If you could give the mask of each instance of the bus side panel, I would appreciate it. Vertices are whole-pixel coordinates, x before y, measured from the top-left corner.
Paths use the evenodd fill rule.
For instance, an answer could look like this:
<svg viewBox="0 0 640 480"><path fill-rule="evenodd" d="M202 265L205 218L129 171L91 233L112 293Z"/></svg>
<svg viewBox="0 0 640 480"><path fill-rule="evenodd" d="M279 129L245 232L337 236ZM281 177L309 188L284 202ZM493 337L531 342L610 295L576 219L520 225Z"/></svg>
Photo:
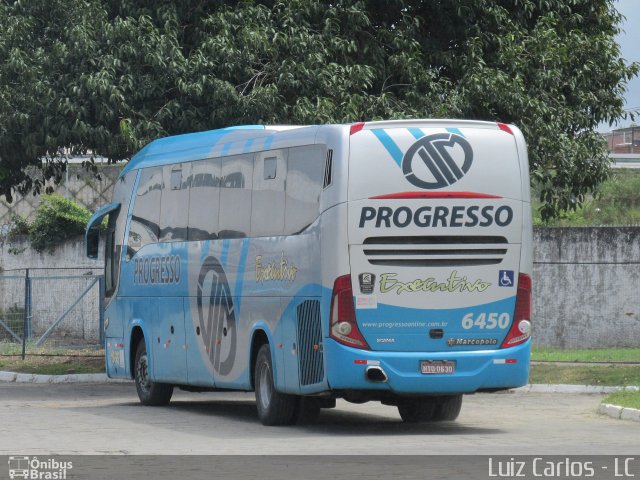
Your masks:
<svg viewBox="0 0 640 480"><path fill-rule="evenodd" d="M151 340L155 364L155 380L165 383L174 383L179 384L184 383L187 377L184 319L184 312L183 297L160 297L149 302L149 310L158 313L152 327L152 335Z"/></svg>

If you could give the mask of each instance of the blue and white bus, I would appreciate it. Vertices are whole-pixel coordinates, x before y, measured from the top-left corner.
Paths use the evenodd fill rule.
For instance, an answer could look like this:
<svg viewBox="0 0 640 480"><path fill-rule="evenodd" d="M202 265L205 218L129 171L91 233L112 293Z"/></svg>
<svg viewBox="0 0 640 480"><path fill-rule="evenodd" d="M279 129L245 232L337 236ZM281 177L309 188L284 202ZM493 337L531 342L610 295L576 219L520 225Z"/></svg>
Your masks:
<svg viewBox="0 0 640 480"><path fill-rule="evenodd" d="M101 221L108 216L104 249L106 296L104 328L108 377L135 379L139 399L146 405L168 404L174 389L255 391L259 419L266 425L310 421L340 398L353 402L379 401L397 407L403 422L454 420L459 414L463 394L524 386L528 378L530 347L530 309L532 258L532 226L527 155L524 138L515 126L496 123L452 120L406 120L311 126L246 126L168 137L151 142L128 162L118 179L112 202L98 211L89 222L86 235L87 256L97 257Z"/></svg>

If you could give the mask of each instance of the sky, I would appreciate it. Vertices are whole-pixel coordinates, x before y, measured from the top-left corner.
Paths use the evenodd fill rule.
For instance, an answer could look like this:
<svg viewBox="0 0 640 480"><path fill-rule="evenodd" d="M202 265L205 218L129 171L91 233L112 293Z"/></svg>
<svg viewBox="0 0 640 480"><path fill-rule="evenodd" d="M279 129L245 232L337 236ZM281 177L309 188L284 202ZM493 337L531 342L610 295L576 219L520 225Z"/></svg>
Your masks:
<svg viewBox="0 0 640 480"><path fill-rule="evenodd" d="M617 36L617 40L621 48L621 57L628 63L635 61L640 61L640 0L617 0L615 4L619 12L623 14L626 18L621 26L623 31ZM632 81L627 84L627 91L625 95L625 110L631 109L640 111L640 77L635 77ZM628 119L620 122L617 127L627 127L632 121ZM640 118L636 118L635 123L640 125ZM609 130L608 124L602 130Z"/></svg>

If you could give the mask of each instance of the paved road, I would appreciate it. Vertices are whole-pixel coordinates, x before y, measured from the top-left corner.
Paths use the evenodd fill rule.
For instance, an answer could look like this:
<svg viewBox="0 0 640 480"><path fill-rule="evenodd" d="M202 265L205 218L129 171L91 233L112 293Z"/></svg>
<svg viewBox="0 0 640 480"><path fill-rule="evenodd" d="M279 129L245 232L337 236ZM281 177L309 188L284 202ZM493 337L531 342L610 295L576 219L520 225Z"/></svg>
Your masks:
<svg viewBox="0 0 640 480"><path fill-rule="evenodd" d="M133 384L105 384L45 385L0 383L0 455L77 454L347 454L538 454L542 455L559 454L638 454L639 429L636 422L615 420L595 413L602 395L525 393L481 394L465 397L462 413L457 422L429 425L405 425L400 422L396 409L375 403L354 405L339 401L336 409L323 411L317 425L288 427L263 427L258 421L252 394L236 393L208 393L200 394L177 392L170 407L153 408L138 405Z"/></svg>

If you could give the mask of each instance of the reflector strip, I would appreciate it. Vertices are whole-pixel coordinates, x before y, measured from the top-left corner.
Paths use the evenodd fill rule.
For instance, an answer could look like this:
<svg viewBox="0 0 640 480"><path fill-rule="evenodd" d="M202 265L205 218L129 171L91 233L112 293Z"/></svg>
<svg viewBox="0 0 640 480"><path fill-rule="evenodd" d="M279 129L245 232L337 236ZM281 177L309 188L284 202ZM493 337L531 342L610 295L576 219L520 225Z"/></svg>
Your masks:
<svg viewBox="0 0 640 480"><path fill-rule="evenodd" d="M517 363L517 359L513 358L509 358L511 359L494 359L493 362L495 364L513 364Z"/></svg>
<svg viewBox="0 0 640 480"><path fill-rule="evenodd" d="M361 365L365 365L378 366L380 365L380 361L376 360L372 360L356 359L355 361L354 359L354 364Z"/></svg>

